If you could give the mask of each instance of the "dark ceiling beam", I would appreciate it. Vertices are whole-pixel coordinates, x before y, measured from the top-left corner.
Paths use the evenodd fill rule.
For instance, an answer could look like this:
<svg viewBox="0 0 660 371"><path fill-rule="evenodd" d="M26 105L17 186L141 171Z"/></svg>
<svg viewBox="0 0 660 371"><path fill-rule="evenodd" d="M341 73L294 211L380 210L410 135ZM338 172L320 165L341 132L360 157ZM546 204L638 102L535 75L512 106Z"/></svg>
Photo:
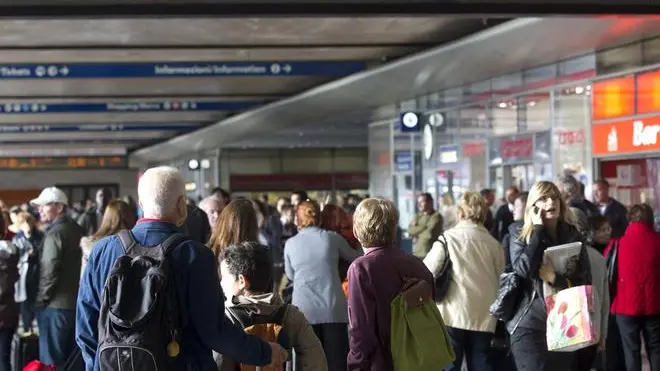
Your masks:
<svg viewBox="0 0 660 371"><path fill-rule="evenodd" d="M78 5L59 5L47 0L41 4L24 5L20 3L5 2L0 5L0 17L6 18L43 17L51 18L62 17L97 17L101 18L116 17L223 17L298 16L365 16L448 15L515 16L558 15L635 14L657 14L657 5L647 0L611 0L606 3L601 0L530 0L523 1L491 0L434 0L344 1L319 1L304 0L296 2L250 1L196 2L174 3L163 1L95 5L85 1Z"/></svg>
<svg viewBox="0 0 660 371"><path fill-rule="evenodd" d="M350 43L349 39L347 43L291 44L226 44L216 45L202 44L196 45L192 44L176 45L132 44L128 45L118 44L87 44L65 45L50 44L44 45L4 45L0 44L0 52L5 51L21 50L32 51L47 51L51 52L56 51L99 50L147 50L151 51L166 50L216 50L220 51L233 50L242 50L265 49L269 50L280 49L338 49L361 48L427 48L437 46L437 42L386 43L373 43L369 44L361 43Z"/></svg>
<svg viewBox="0 0 660 371"><path fill-rule="evenodd" d="M281 99L290 96L285 94L234 94L228 93L220 95L214 94L156 94L151 93L140 95L133 94L127 95L68 95L64 94L50 95L38 95L26 96L8 95L0 94L0 99L12 99L17 101L38 100L54 100L59 101L63 100L82 99L91 101L120 99L125 100L162 99L176 100L185 99L210 99L219 100L228 98L235 99L253 99L257 100L262 98L273 99Z"/></svg>

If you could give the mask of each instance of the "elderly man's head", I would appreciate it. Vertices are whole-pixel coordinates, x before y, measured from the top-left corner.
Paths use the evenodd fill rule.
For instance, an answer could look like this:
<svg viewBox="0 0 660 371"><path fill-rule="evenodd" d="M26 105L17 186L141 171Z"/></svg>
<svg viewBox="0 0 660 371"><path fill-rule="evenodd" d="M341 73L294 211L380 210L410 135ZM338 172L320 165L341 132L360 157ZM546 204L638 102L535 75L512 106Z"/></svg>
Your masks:
<svg viewBox="0 0 660 371"><path fill-rule="evenodd" d="M564 200L568 202L581 200L582 196L580 184L572 175L563 175L559 180L557 185L561 193Z"/></svg>
<svg viewBox="0 0 660 371"><path fill-rule="evenodd" d="M183 225L187 216L187 209L185 191L185 183L179 171L176 168L165 166L147 169L139 180L138 189L139 203L143 211L145 218L151 218L174 223L179 226Z"/></svg>
<svg viewBox="0 0 660 371"><path fill-rule="evenodd" d="M219 198L215 196L209 196L200 201L199 206L207 215L211 228L215 228L218 218L220 214L225 207L224 200Z"/></svg>

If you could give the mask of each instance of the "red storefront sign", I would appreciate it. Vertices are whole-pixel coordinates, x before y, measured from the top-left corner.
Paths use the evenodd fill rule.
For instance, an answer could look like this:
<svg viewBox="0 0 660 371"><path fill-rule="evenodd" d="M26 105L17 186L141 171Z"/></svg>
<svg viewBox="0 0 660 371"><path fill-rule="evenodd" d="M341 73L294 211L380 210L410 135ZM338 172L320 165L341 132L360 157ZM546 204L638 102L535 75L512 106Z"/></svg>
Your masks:
<svg viewBox="0 0 660 371"><path fill-rule="evenodd" d="M557 134L559 141L560 146L561 145L583 144L585 140L584 135L584 130L580 129L579 130L565 131L558 131Z"/></svg>
<svg viewBox="0 0 660 371"><path fill-rule="evenodd" d="M462 146L462 155L465 156L469 157L474 156L483 156L485 152L485 143L483 142L467 142L469 143L464 143Z"/></svg>
<svg viewBox="0 0 660 371"><path fill-rule="evenodd" d="M500 149L501 159L506 160L516 158L529 158L533 157L533 136L528 137L512 139L502 139L500 143Z"/></svg>

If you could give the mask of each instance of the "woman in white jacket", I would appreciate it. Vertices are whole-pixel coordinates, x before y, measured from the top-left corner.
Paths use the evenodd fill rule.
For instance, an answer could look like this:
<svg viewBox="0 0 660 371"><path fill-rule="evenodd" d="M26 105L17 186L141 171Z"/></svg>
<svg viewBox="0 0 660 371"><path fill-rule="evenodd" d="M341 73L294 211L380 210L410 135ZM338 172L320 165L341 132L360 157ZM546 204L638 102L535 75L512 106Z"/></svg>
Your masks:
<svg viewBox="0 0 660 371"><path fill-rule="evenodd" d="M487 207L482 197L476 192L468 192L461 196L457 210L458 222L454 227L444 233L452 266L451 278L447 295L442 302L438 303L438 307L448 329L456 357L456 361L447 371L461 370L464 355L467 356L467 370L490 371L492 366L489 357L489 350L497 322L489 313L489 307L495 300L498 288L499 276L503 271L505 263L504 253L498 242L493 238L483 225L486 217ZM423 261L436 278L447 257L442 243L437 240Z"/></svg>

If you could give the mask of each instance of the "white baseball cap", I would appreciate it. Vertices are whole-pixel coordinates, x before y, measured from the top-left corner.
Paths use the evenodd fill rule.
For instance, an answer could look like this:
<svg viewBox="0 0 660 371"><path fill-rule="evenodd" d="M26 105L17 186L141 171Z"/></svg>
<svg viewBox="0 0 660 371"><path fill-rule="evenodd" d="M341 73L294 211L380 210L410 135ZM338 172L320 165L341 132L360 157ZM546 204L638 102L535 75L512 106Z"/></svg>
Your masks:
<svg viewBox="0 0 660 371"><path fill-rule="evenodd" d="M59 203L67 205L68 203L68 198L66 194L61 190L55 187L49 187L44 189L36 199L31 200L30 203L39 206L45 205L51 203Z"/></svg>

